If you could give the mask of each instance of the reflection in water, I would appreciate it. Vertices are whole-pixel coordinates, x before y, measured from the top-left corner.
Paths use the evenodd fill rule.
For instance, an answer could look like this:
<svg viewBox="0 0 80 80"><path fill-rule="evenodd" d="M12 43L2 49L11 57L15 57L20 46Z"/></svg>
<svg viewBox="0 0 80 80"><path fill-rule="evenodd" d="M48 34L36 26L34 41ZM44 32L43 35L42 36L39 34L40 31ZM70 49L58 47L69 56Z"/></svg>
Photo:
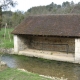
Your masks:
<svg viewBox="0 0 80 80"><path fill-rule="evenodd" d="M24 56L10 55L6 54L8 55L3 55L2 57L2 61L6 62L9 67L14 68L22 68L27 70L31 72L38 73L38 74L50 76L58 77L62 78L60 77L68 78L68 80L80 80L80 65L78 64L73 64L65 62L53 61L46 60L34 58L32 58Z"/></svg>
<svg viewBox="0 0 80 80"><path fill-rule="evenodd" d="M12 56L7 55L3 55L2 57L2 61L4 61L8 66L9 67L13 68L17 67L16 59Z"/></svg>

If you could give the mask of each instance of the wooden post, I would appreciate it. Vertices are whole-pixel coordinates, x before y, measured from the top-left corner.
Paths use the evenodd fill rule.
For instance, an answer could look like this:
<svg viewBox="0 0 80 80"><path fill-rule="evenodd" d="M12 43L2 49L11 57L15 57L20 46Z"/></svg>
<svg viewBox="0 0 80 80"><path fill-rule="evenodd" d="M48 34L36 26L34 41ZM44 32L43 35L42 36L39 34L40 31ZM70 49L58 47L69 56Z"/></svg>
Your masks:
<svg viewBox="0 0 80 80"><path fill-rule="evenodd" d="M11 39L9 31L8 32L9 38L9 39L11 43Z"/></svg>
<svg viewBox="0 0 80 80"><path fill-rule="evenodd" d="M7 23L5 25L4 37L5 40L6 35L6 31Z"/></svg>
<svg viewBox="0 0 80 80"><path fill-rule="evenodd" d="M1 31L2 21L2 7L0 5L0 29Z"/></svg>

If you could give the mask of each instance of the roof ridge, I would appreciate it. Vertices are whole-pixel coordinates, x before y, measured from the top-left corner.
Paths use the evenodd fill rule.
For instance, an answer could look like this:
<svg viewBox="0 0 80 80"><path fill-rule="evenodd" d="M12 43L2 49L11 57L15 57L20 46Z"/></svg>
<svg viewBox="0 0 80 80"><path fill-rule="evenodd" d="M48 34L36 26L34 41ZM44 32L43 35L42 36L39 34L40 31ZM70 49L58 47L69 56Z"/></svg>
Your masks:
<svg viewBox="0 0 80 80"><path fill-rule="evenodd" d="M62 15L60 16L67 15L76 15L74 16L79 15L80 15L80 14L44 14L40 15L32 15L28 16L28 17L32 16L30 17L34 16L32 17L39 16L57 16Z"/></svg>

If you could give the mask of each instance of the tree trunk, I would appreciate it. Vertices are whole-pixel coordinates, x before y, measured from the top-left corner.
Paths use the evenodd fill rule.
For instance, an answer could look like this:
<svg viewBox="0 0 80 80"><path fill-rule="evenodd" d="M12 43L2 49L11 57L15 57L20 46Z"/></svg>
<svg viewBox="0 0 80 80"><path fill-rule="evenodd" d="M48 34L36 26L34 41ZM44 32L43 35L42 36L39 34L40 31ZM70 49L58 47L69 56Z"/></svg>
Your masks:
<svg viewBox="0 0 80 80"><path fill-rule="evenodd" d="M2 21L2 7L0 5L0 29L1 31Z"/></svg>

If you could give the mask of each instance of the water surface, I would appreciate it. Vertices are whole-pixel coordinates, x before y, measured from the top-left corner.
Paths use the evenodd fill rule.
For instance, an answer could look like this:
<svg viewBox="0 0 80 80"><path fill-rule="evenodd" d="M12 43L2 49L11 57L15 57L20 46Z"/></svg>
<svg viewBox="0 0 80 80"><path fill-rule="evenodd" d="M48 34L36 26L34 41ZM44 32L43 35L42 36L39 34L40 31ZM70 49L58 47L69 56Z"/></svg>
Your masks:
<svg viewBox="0 0 80 80"><path fill-rule="evenodd" d="M1 59L3 61L7 63L8 67L13 68L22 68L28 70L26 71L37 73L43 75L57 77L62 78L60 77L68 78L68 80L80 80L80 65L78 64L74 64L65 62L53 61L52 59L52 61L40 59L41 58L36 58L32 57L34 58L23 56L14 55L4 54Z"/></svg>

